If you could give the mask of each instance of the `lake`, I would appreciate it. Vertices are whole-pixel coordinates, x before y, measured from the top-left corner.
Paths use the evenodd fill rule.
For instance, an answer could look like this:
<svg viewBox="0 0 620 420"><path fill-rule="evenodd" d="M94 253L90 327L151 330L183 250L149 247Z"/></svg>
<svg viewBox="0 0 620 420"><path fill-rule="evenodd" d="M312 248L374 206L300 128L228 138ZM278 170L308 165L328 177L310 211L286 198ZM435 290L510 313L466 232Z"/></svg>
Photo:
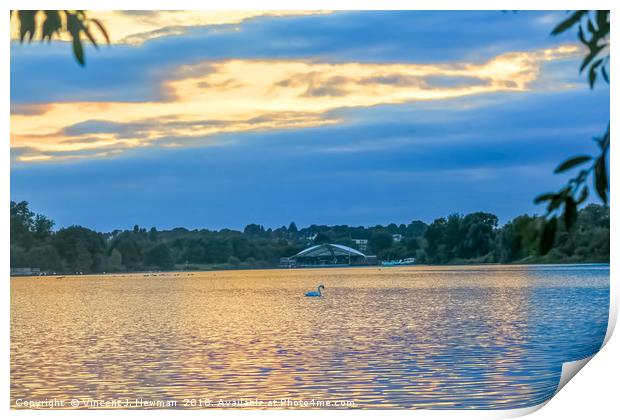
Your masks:
<svg viewBox="0 0 620 420"><path fill-rule="evenodd" d="M556 390L563 362L587 357L600 349L607 327L609 303L609 265L558 265L542 266L428 266L236 271L79 276L11 278L11 406L18 399L129 399L227 401L242 399L308 401L354 401L354 408L517 408L535 405L548 399ZM304 293L322 283L326 287L323 298L305 298Z"/></svg>

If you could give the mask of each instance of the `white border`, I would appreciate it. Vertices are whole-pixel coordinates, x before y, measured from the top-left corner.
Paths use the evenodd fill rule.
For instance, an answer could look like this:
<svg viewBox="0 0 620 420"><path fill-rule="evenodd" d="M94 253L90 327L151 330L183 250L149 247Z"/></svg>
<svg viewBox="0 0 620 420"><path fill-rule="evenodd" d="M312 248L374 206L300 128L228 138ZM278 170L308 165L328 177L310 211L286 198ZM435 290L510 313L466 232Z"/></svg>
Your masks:
<svg viewBox="0 0 620 420"><path fill-rule="evenodd" d="M196 9L229 10L278 10L324 9L341 10L366 9L371 10L404 9L437 10L443 9L464 10L492 9L497 10L523 10L612 9L612 29L615 34L619 29L612 1L569 1L529 0L496 2L476 0L467 2L454 0L418 1L402 1L388 0L376 1L352 0L330 1L322 0L308 1L304 0L284 1L264 0L260 2L230 0L223 2L178 0L172 1L151 0L147 2L133 1L51 1L33 0L26 3L29 9L162 9L173 10ZM568 364L563 368L562 387L566 384L566 375L573 374L592 359L591 366L585 369L578 381L574 381L548 402L548 407L536 413L532 418L546 418L581 419L585 416L608 418L610 413L617 412L615 385L620 370L618 338L609 341L616 323L618 308L617 260L612 257L611 266L611 300L609 325L605 340L606 345L596 357ZM9 244L9 214L8 205L4 205L0 219L0 225L3 238L1 260L4 271L4 288L1 298L4 317L2 344L2 410L12 416L27 418L35 417L62 418L81 416L86 412L9 410L9 323L10 319ZM2 94L2 140L6 144L1 148L2 176L0 194L4 203L9 201L10 164L9 141L10 108L9 83L10 56L8 10L25 5L23 1L10 0L2 2L5 19L0 19L0 27L4 37L1 44L0 79L0 90ZM546 404L525 409L498 411L414 411L416 417L433 418L499 418L523 415L537 410ZM187 411L115 411L114 416L129 417L169 418L173 415L181 417L203 415L227 418L237 417L240 413L233 410ZM409 411L386 411L382 410L354 411L311 411L295 410L295 417L336 416L340 417L386 415L398 417L410 416ZM611 256L618 255L617 222L617 210L611 206ZM278 416L290 416L290 411L261 411L253 410L241 414L249 417ZM611 87L611 115L617 115L618 86L615 82ZM110 416L105 410L94 411L90 410L87 417ZM610 164L610 180L614 185L617 178L616 167ZM611 66L613 81L618 80L615 64ZM613 52L612 57L618 57L618 43L612 45ZM611 160L617 155L616 148L611 148Z"/></svg>

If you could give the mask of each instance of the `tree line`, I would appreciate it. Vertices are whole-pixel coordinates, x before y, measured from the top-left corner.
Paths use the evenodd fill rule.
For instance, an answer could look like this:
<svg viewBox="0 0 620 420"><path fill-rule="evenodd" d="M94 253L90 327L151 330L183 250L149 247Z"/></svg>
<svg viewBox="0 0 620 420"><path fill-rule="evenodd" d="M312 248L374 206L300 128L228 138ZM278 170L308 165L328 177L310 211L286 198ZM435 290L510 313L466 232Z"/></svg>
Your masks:
<svg viewBox="0 0 620 420"><path fill-rule="evenodd" d="M478 212L465 215L455 214L436 219L430 224L417 220L407 224L365 227L313 225L299 229L294 223L274 229L255 224L247 225L243 231L227 229L216 230L175 228L170 230L147 229L136 224L133 229L99 232L80 226L71 226L54 230L54 222L43 215L32 212L26 202L11 202L11 236L10 240L11 268L29 267L52 273L87 273L159 270L186 270L277 267L280 258L291 256L311 245L323 243L336 243L346 245L377 256L380 261L414 257L418 263L433 264L478 263L558 263L609 262L609 207L591 204L580 210L576 224L569 229L559 228L550 252L543 255L539 253L540 226L545 222L544 217L532 215L521 215L499 227L497 216L490 213Z"/></svg>

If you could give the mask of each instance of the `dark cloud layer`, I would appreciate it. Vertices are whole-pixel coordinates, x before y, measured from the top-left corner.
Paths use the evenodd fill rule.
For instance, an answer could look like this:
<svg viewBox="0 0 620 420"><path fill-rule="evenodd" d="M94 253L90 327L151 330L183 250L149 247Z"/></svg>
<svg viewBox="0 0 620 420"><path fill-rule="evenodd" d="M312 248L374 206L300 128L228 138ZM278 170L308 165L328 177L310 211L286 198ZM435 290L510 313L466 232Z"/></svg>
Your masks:
<svg viewBox="0 0 620 420"><path fill-rule="evenodd" d="M378 107L372 110L373 119L367 117L347 125L220 137L219 147L134 151L112 159L19 166L12 169L12 199L29 199L36 209L45 211L62 225L80 223L103 230L128 227L136 223L161 227L242 227L251 221L275 227L293 220L301 224L324 223L372 224L390 221L405 222L415 218L427 220L453 212L484 210L495 212L504 221L525 211L541 211L531 202L534 196L543 191L555 189L565 181L565 177L553 175L552 170L560 160L575 154L594 152L595 144L590 140L606 124L609 106L607 92L590 93L585 87L579 91L542 95L518 94L505 101L500 96L483 99L475 107L469 99L444 101L442 115L422 105Z"/></svg>

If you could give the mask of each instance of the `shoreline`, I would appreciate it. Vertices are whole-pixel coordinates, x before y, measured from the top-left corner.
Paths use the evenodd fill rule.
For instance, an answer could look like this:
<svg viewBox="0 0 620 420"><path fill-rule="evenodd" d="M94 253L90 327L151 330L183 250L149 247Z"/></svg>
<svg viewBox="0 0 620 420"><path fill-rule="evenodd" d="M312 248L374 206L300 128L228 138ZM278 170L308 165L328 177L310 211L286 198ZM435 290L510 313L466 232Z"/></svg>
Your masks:
<svg viewBox="0 0 620 420"><path fill-rule="evenodd" d="M610 266L610 262L574 262L552 263L520 263L515 262L511 263L460 263L438 264L418 264L394 266L369 265L361 266L309 267L287 268L274 267L270 268L238 268L203 270L178 270L156 271L136 271L84 273L82 274L70 273L60 273L44 275L10 275L10 278L51 278L55 277L60 280L66 277L91 276L120 276L143 275L143 277L153 277L164 276L170 274L216 273L223 273L233 271L275 271L273 270L284 271L315 270L327 269L331 270L344 269L363 269L374 268L382 270L387 270L403 268L422 268L459 267L470 268L474 267L517 266L521 267L528 266L534 267L541 266L584 266L605 265Z"/></svg>

